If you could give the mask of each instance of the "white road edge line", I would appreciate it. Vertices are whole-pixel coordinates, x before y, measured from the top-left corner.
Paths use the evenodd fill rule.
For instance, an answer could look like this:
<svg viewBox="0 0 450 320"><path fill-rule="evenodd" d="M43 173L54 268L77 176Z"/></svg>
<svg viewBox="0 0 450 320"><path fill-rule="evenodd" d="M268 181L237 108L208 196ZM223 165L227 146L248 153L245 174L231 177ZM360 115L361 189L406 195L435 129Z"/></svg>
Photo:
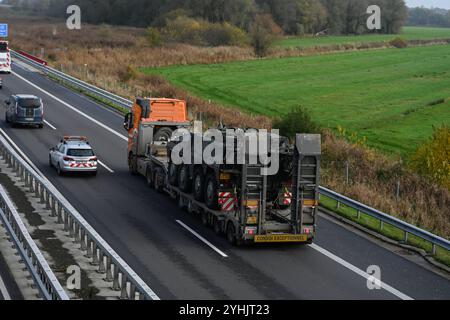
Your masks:
<svg viewBox="0 0 450 320"><path fill-rule="evenodd" d="M39 170L36 166L15 143L9 136L2 128L0 128L0 132L8 141L15 149L17 153L19 153L25 160L40 176L44 177L43 173Z"/></svg>
<svg viewBox="0 0 450 320"><path fill-rule="evenodd" d="M57 130L57 128L48 122L49 121L44 120L44 123L48 125L48 126L54 130Z"/></svg>
<svg viewBox="0 0 450 320"><path fill-rule="evenodd" d="M348 269L366 279L373 279L371 275L353 265L323 248L315 244L311 244L308 246L317 251L338 263ZM379 281L381 288L385 290L403 300L414 300L413 298L403 293L382 281Z"/></svg>
<svg viewBox="0 0 450 320"><path fill-rule="evenodd" d="M11 300L11 298L2 278L0 274L0 291L2 295L5 300Z"/></svg>
<svg viewBox="0 0 450 320"><path fill-rule="evenodd" d="M26 79L14 72L11 73L37 89L79 114L95 123L110 132L122 139L128 142L128 138L95 119L72 106L43 89ZM362 270L317 245L311 243L310 247L319 252L352 271L356 273L364 278L369 279L371 276ZM182 222L178 220L175 221L182 226L207 245L223 257L228 257L228 256L196 232ZM382 282L381 281L382 288L396 296L404 300L412 300L414 299L392 287ZM28 160L25 155L25 159L31 163L33 163ZM1 129L0 129L3 133L5 132Z"/></svg>
<svg viewBox="0 0 450 320"><path fill-rule="evenodd" d="M225 258L229 257L222 251L216 247L207 240L200 235L195 231L181 221L180 220L176 220L177 223L187 230L204 243L220 255Z"/></svg>
<svg viewBox="0 0 450 320"><path fill-rule="evenodd" d="M67 107L91 121L95 123L108 131L112 133L123 140L128 141L127 137L112 129L106 125L90 116L74 107L66 102L53 95L47 91L16 73L12 71L12 74L47 95L63 105Z"/></svg>
<svg viewBox="0 0 450 320"><path fill-rule="evenodd" d="M107 166L102 162L99 160L98 159L98 164L99 164L103 167L108 171L111 173L114 173L114 171Z"/></svg>

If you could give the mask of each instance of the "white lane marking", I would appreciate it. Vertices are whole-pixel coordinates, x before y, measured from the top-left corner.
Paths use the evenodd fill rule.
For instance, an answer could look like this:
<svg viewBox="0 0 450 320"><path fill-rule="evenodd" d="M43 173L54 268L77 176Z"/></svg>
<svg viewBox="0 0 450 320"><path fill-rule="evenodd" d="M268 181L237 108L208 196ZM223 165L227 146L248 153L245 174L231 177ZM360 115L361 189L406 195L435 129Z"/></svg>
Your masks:
<svg viewBox="0 0 450 320"><path fill-rule="evenodd" d="M57 128L48 122L49 121L44 120L44 123L48 125L48 126L54 130L57 130Z"/></svg>
<svg viewBox="0 0 450 320"><path fill-rule="evenodd" d="M187 230L204 243L220 255L225 258L229 257L222 251L216 247L207 240L200 235L195 231L181 221L179 220L177 220L175 221Z"/></svg>
<svg viewBox="0 0 450 320"><path fill-rule="evenodd" d="M339 257L330 252L323 248L315 244L308 245L315 250L321 253L348 269L354 272L362 277L366 279L372 279L372 276L360 269ZM379 283L383 289L403 300L414 300L414 299L387 284L380 280Z"/></svg>
<svg viewBox="0 0 450 320"><path fill-rule="evenodd" d="M107 166L102 162L99 160L97 162L108 171L111 173L114 173L114 171Z"/></svg>
<svg viewBox="0 0 450 320"><path fill-rule="evenodd" d="M14 142L5 131L1 128L0 127L0 131L3 135L8 141L15 149L17 153L19 153L26 162L42 177L44 177L43 173L37 168L34 164L25 154Z"/></svg>
<svg viewBox="0 0 450 320"><path fill-rule="evenodd" d="M128 140L126 136L122 135L121 134L102 123L65 102L55 96L14 72L11 73L24 81L34 87L81 115L107 130L122 139L126 141ZM345 267L363 277L367 279L371 276L365 272L342 259L338 257L330 252L314 244L309 246ZM227 255L213 245L208 241L182 222L178 220L175 221L194 235L200 240L206 244L223 257L228 257ZM412 300L414 299L406 295L394 288L382 282L382 288L400 298L404 300Z"/></svg>
<svg viewBox="0 0 450 320"><path fill-rule="evenodd" d="M35 88L39 90L60 103L65 106L69 108L75 112L79 114L98 125L117 136L118 137L126 141L128 141L127 137L112 129L106 125L81 111L64 101L55 96L28 80L18 74L14 72L12 72L12 74Z"/></svg>
<svg viewBox="0 0 450 320"><path fill-rule="evenodd" d="M6 300L11 300L11 298L2 278L0 274L0 291L5 301Z"/></svg>

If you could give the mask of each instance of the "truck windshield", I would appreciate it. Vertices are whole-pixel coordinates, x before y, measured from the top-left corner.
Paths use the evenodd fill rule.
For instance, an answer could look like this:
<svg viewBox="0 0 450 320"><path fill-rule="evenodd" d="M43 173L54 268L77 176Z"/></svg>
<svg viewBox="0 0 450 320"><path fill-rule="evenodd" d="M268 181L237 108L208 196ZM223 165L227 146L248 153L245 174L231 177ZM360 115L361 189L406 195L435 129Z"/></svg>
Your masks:
<svg viewBox="0 0 450 320"><path fill-rule="evenodd" d="M71 149L67 150L67 156L83 157L87 157L94 156L92 149Z"/></svg>
<svg viewBox="0 0 450 320"><path fill-rule="evenodd" d="M25 108L39 108L41 105L41 103L39 99L29 98L31 99L19 99L18 104L20 107Z"/></svg>
<svg viewBox="0 0 450 320"><path fill-rule="evenodd" d="M0 41L0 52L6 52L8 51L8 47L7 43L3 43L5 42L1 43Z"/></svg>

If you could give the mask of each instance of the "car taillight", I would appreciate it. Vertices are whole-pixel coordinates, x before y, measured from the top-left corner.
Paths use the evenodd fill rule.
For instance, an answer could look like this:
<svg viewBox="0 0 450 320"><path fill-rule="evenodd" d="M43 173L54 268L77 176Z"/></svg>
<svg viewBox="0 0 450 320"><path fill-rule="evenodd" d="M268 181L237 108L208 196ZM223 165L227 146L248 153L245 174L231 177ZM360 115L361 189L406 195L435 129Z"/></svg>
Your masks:
<svg viewBox="0 0 450 320"><path fill-rule="evenodd" d="M98 160L97 157L94 157L89 160L91 161L97 161Z"/></svg>
<svg viewBox="0 0 450 320"><path fill-rule="evenodd" d="M76 161L72 158L68 157L63 157L63 160L66 161Z"/></svg>

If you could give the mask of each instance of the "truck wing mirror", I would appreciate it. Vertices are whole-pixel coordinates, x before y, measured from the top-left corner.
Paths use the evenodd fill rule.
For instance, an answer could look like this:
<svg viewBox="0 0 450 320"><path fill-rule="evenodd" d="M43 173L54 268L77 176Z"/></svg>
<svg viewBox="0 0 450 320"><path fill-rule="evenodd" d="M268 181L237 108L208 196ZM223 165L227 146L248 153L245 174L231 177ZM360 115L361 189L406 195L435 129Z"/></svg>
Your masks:
<svg viewBox="0 0 450 320"><path fill-rule="evenodd" d="M129 113L125 115L124 123L123 127L124 125L125 130L127 130L127 131L131 129L132 127L133 129L133 114L131 113Z"/></svg>

